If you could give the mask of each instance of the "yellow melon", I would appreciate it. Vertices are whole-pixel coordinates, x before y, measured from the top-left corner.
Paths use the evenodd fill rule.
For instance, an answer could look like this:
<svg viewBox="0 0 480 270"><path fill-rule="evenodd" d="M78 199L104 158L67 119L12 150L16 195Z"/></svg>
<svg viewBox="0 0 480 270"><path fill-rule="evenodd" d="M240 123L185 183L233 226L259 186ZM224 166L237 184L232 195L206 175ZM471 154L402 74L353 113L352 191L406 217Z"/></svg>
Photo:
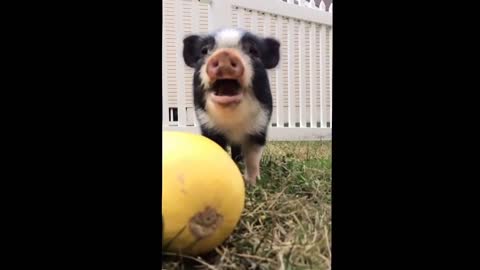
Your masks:
<svg viewBox="0 0 480 270"><path fill-rule="evenodd" d="M221 244L233 231L239 221L245 202L245 185L239 169L225 150L209 139L200 135L182 132L164 131L163 135L162 188L162 204L163 234L162 245L164 250L192 255L199 255L210 251Z"/></svg>

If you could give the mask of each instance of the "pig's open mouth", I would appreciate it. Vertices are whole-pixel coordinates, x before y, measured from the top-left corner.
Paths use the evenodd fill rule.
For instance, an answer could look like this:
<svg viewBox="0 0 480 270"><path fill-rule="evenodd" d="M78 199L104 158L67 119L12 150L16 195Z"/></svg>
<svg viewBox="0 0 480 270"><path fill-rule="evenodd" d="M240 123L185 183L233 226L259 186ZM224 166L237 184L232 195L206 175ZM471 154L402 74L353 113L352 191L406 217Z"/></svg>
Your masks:
<svg viewBox="0 0 480 270"><path fill-rule="evenodd" d="M240 83L236 80L232 79L221 79L223 80L218 80L212 85L211 90L211 97L213 101L219 104L223 105L227 105L237 103L241 101L243 95L242 90Z"/></svg>

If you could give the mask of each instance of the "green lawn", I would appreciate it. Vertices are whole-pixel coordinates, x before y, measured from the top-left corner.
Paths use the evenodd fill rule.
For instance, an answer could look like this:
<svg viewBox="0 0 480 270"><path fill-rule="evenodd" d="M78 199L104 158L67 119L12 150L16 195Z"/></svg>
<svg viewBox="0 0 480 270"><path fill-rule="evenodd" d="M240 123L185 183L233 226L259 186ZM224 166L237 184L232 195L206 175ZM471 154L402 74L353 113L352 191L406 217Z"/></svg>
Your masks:
<svg viewBox="0 0 480 270"><path fill-rule="evenodd" d="M209 255L203 258L180 257L172 254L165 254L164 258L163 269L320 269L330 269L331 243L331 142L270 142L267 146L262 161L262 179L258 181L257 186L248 188L245 208L240 222L235 231L225 243Z"/></svg>

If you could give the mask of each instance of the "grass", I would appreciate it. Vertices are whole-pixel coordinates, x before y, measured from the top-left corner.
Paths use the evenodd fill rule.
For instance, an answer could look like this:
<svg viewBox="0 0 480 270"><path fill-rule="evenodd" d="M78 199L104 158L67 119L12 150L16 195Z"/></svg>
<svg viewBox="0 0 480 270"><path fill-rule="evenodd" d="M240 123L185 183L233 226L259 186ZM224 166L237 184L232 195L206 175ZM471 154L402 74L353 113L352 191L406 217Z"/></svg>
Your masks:
<svg viewBox="0 0 480 270"><path fill-rule="evenodd" d="M247 188L247 194L245 208L237 228L224 244L207 256L195 258L166 253L164 255L163 269L316 269L330 269L331 251L331 142L269 142L262 159L261 177L256 186Z"/></svg>

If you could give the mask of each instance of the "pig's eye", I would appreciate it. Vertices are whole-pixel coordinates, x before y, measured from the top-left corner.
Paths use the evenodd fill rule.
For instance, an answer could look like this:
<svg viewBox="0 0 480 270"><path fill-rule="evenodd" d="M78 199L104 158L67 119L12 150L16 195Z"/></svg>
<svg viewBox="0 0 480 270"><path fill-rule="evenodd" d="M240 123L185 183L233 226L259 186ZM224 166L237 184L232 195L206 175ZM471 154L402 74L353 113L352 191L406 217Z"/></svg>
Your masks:
<svg viewBox="0 0 480 270"><path fill-rule="evenodd" d="M249 49L249 52L252 56L257 57L258 57L258 50L256 48L252 47Z"/></svg>
<svg viewBox="0 0 480 270"><path fill-rule="evenodd" d="M207 54L209 50L208 47L204 47L201 49L201 53L204 55L206 55Z"/></svg>

